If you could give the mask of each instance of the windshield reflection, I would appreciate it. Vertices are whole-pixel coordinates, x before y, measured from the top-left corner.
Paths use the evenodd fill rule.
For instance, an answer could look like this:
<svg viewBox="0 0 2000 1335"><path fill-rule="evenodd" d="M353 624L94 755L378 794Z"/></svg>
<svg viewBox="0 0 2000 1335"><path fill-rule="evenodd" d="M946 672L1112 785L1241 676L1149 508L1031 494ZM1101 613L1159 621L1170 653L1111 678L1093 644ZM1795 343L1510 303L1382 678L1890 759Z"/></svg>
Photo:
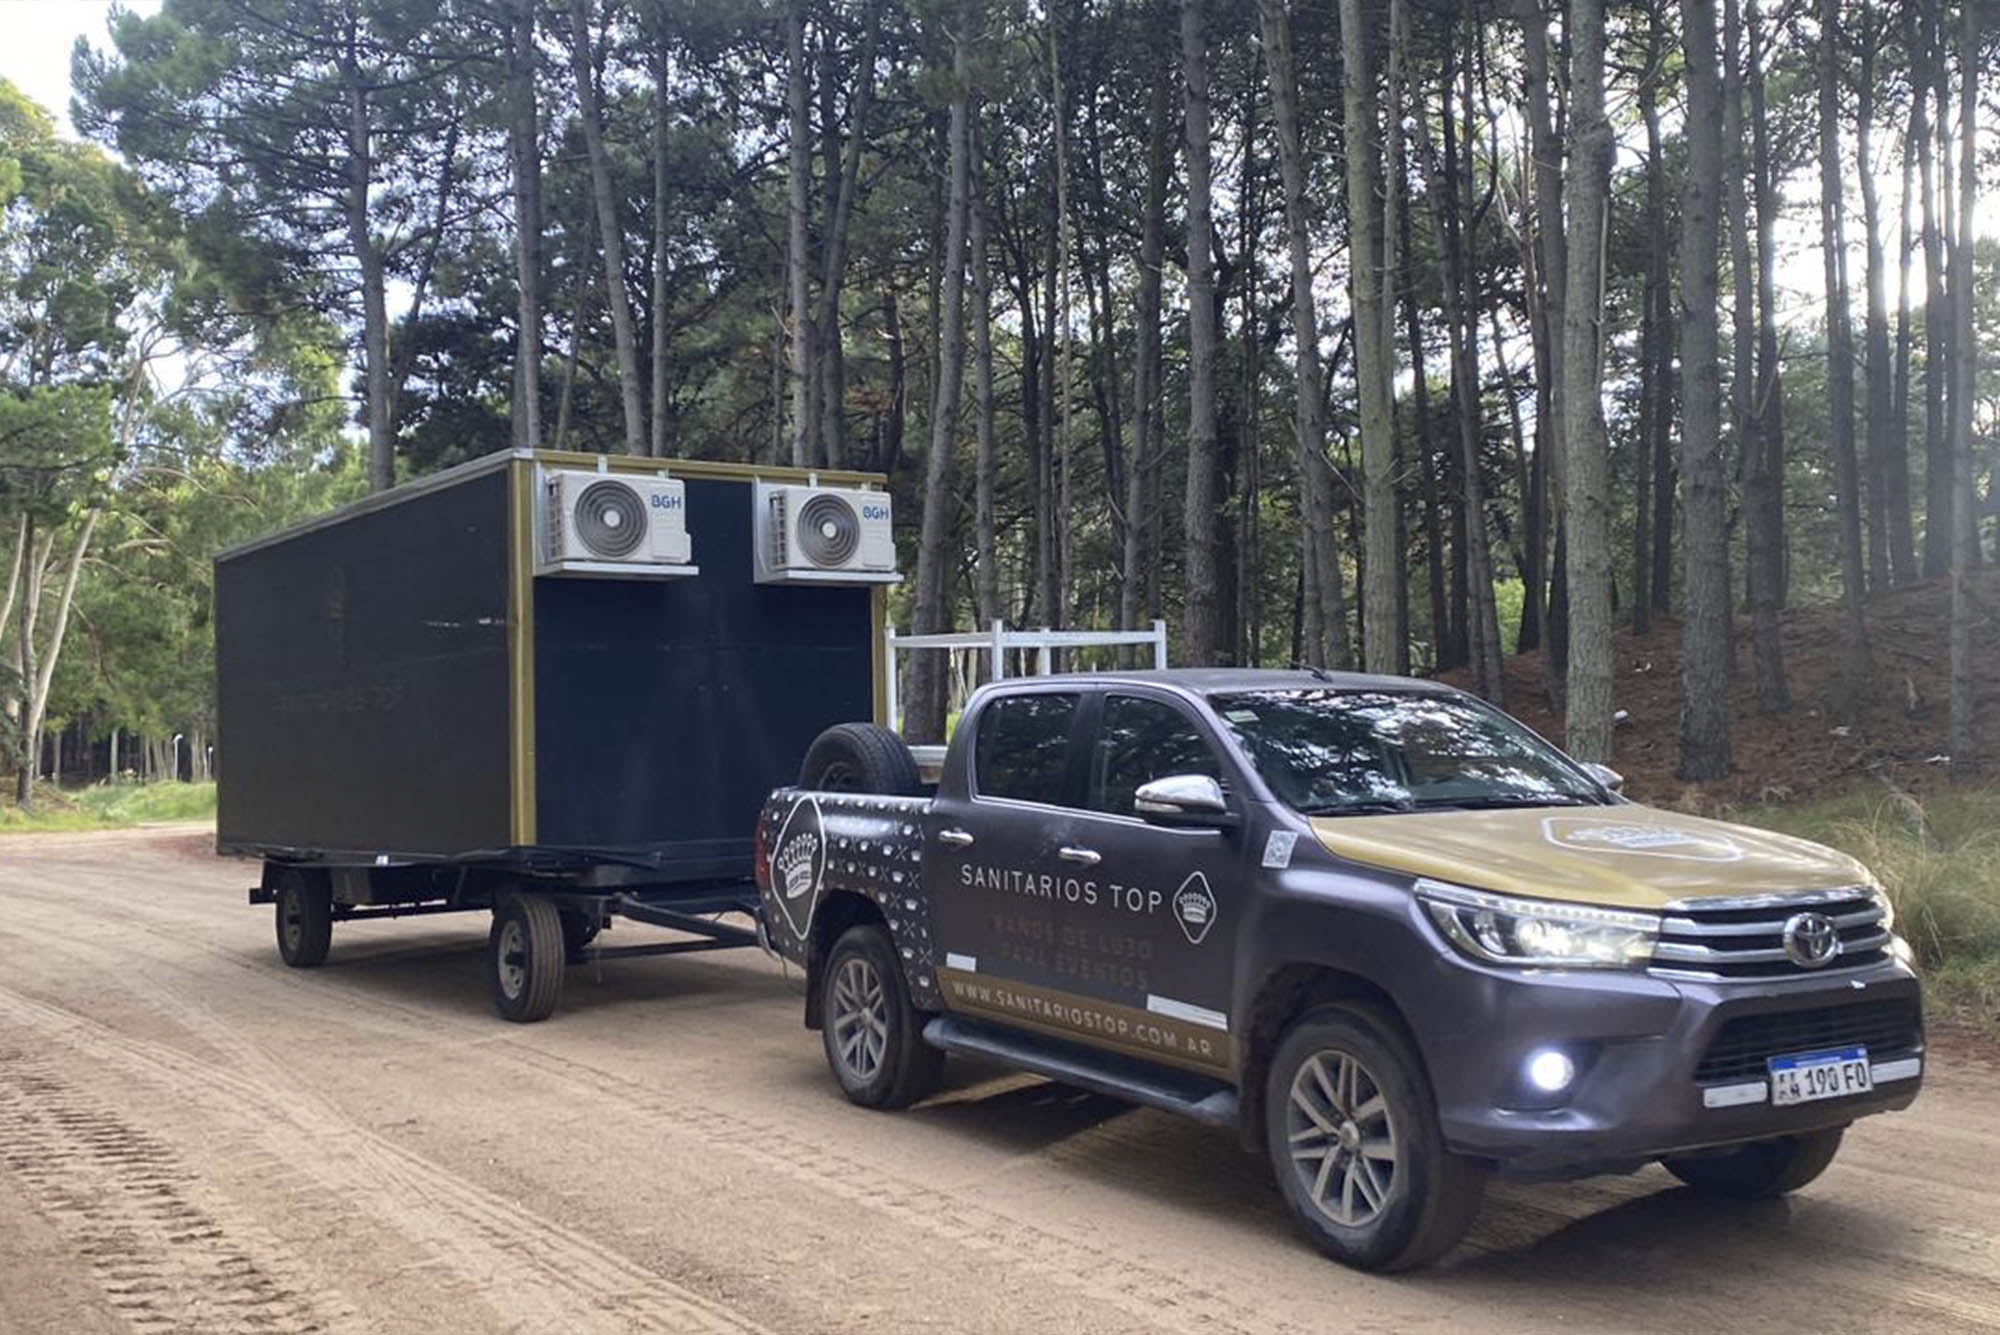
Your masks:
<svg viewBox="0 0 2000 1335"><path fill-rule="evenodd" d="M1495 710L1460 697L1414 692L1357 691L1315 688L1226 693L1211 697L1212 707L1279 799L1305 815L1336 815L1452 808L1601 804L1610 800L1551 746Z"/></svg>

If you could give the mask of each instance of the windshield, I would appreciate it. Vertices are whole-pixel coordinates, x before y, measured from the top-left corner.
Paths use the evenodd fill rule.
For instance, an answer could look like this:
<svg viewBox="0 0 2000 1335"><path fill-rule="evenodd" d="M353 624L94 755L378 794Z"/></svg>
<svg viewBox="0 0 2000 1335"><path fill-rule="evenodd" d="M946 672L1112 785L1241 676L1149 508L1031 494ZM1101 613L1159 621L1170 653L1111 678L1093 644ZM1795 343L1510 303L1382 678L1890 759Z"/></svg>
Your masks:
<svg viewBox="0 0 2000 1335"><path fill-rule="evenodd" d="M1551 746L1495 710L1459 697L1412 692L1339 690L1315 688L1228 693L1211 696L1211 705L1279 800L1305 815L1335 815L1459 808L1601 804L1607 801L1603 791Z"/></svg>

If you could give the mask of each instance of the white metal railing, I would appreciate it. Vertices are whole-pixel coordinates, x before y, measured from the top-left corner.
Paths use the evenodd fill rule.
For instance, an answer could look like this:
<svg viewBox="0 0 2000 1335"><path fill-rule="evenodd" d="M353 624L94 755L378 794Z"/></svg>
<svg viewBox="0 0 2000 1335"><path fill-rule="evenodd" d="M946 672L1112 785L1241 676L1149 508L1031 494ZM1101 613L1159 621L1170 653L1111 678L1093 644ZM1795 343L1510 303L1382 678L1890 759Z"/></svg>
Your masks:
<svg viewBox="0 0 2000 1335"><path fill-rule="evenodd" d="M1148 630L1118 631L1056 630L1007 630L1003 622L995 620L987 631L914 635L899 634L893 626L886 627L884 635L887 675L887 716L893 728L901 715L896 655L903 649L986 651L992 680L1001 680L1007 677L1007 654L1009 650L1035 651L1035 670L1031 675L1048 675L1053 669L1052 653L1058 649L1151 645L1155 669L1168 667L1166 622L1156 619Z"/></svg>

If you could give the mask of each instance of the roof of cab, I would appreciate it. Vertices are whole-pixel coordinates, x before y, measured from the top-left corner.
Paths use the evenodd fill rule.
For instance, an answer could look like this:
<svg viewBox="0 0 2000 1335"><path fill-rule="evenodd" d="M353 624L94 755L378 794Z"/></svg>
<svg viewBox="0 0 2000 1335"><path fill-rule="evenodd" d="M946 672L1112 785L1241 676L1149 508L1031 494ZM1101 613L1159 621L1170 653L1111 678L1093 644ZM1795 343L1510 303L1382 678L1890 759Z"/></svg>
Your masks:
<svg viewBox="0 0 2000 1335"><path fill-rule="evenodd" d="M1128 671L1088 672L1005 679L994 686L1043 686L1057 683L1100 688L1123 683L1153 685L1200 695L1266 690L1310 690L1314 689L1391 691L1430 694L1457 694L1457 689L1445 683L1403 676L1297 669L1265 669L1230 667L1213 667Z"/></svg>

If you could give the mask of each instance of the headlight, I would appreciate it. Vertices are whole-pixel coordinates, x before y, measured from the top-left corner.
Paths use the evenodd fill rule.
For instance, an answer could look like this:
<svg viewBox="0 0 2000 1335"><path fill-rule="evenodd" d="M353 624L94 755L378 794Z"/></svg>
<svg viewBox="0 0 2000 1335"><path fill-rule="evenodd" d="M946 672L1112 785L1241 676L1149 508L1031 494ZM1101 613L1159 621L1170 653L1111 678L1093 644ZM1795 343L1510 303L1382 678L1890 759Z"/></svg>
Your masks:
<svg viewBox="0 0 2000 1335"><path fill-rule="evenodd" d="M1471 957L1485 962L1526 967L1571 968L1638 968L1650 963L1661 926L1658 915L1569 903L1515 898L1420 879L1415 889L1429 914L1448 940Z"/></svg>

